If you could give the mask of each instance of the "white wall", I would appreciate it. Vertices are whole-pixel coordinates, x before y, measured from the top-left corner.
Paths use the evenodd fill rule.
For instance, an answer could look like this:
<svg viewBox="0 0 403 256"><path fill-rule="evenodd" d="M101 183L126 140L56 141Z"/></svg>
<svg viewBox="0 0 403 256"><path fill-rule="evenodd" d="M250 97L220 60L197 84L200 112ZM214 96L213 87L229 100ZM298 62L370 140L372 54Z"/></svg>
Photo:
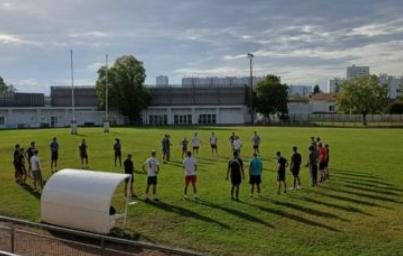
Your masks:
<svg viewBox="0 0 403 256"><path fill-rule="evenodd" d="M200 106L196 107L192 106L179 106L175 107L169 106L166 107L151 107L143 111L143 116L146 124L149 124L149 115L167 115L168 125L174 124L174 115L192 115L192 124L198 124L199 115L204 114L216 114L216 124L244 124L249 122L250 117L246 106Z"/></svg>
<svg viewBox="0 0 403 256"><path fill-rule="evenodd" d="M308 102L288 102L287 105L289 114L311 114L312 112L312 105Z"/></svg>
<svg viewBox="0 0 403 256"><path fill-rule="evenodd" d="M70 121L72 118L71 110L67 108L47 108L40 107L36 108L0 108L0 116L5 118L5 125L0 126L0 128L15 128L19 127L32 128L38 128L45 124L51 127L52 125L52 117L55 117L56 121L53 125L53 127L66 127L70 125ZM76 118L78 125L82 126L86 123L92 123L96 125L102 125L105 116L104 112L93 109L85 108L87 109L76 109ZM124 117L117 113L111 111L110 118L112 122L120 125L124 125Z"/></svg>
<svg viewBox="0 0 403 256"><path fill-rule="evenodd" d="M313 101L315 100L311 101L312 113L334 113L336 108L335 109L336 103L337 102L331 101ZM331 107L335 110L330 110L330 108Z"/></svg>

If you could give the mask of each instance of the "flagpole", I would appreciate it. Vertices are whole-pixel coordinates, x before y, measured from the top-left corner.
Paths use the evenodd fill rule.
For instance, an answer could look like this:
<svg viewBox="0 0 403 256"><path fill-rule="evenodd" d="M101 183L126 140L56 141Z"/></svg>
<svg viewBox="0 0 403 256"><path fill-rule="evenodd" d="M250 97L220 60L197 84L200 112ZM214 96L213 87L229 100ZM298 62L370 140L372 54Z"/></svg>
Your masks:
<svg viewBox="0 0 403 256"><path fill-rule="evenodd" d="M75 102L74 83L74 74L73 55L73 49L70 50L71 69L71 90L72 100L72 111L71 130L71 134L77 134L77 126L76 119L75 106Z"/></svg>
<svg viewBox="0 0 403 256"><path fill-rule="evenodd" d="M104 131L105 133L109 133L109 126L110 128L109 119L109 105L108 88L109 88L108 83L109 83L108 78L108 54L106 54L106 66L105 83L105 116L104 127Z"/></svg>
<svg viewBox="0 0 403 256"><path fill-rule="evenodd" d="M108 54L106 54L106 88L105 92L106 90L105 109L106 113L105 111L106 116L105 117L106 121L109 121L108 110L108 86L109 88L108 83Z"/></svg>

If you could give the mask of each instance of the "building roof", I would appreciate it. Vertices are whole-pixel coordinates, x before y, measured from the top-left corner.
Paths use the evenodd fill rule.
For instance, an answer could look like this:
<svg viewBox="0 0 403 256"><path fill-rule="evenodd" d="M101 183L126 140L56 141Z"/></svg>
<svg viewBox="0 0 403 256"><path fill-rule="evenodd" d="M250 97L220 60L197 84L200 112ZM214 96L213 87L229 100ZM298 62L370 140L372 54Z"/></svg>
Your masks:
<svg viewBox="0 0 403 256"><path fill-rule="evenodd" d="M325 93L317 93L319 94L312 95L310 100L313 101L336 101L337 99L337 94Z"/></svg>

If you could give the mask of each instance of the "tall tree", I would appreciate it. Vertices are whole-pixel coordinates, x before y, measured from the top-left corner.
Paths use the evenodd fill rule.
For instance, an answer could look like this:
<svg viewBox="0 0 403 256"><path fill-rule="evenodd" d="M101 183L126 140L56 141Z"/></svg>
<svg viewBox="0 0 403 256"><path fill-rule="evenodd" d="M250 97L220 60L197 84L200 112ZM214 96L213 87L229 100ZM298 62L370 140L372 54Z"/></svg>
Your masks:
<svg viewBox="0 0 403 256"><path fill-rule="evenodd" d="M116 60L114 64L108 69L108 91L109 107L117 109L121 112L120 113L128 117L132 124L141 122L141 111L147 107L151 99L150 94L146 87L143 85L146 77L145 70L142 63L133 56L122 56ZM99 107L103 109L105 108L106 69L106 65L98 70L98 77L96 85L99 102Z"/></svg>
<svg viewBox="0 0 403 256"><path fill-rule="evenodd" d="M318 94L322 92L319 86L320 85L315 85L313 89L313 95L314 95Z"/></svg>
<svg viewBox="0 0 403 256"><path fill-rule="evenodd" d="M288 114L288 110L287 103L288 93L287 91L288 87L286 84L282 84L280 78L274 75L267 75L264 80L263 80L256 85L255 98L255 102L256 110L261 113L265 115L270 122L270 114L279 114L283 116Z"/></svg>
<svg viewBox="0 0 403 256"><path fill-rule="evenodd" d="M384 111L387 105L388 101L387 94L388 96L388 90L387 86L381 85L379 80L377 76L372 75L370 76L362 76L352 80L346 81L342 83L340 92L337 98L338 109L346 113L355 114L362 114L363 118L363 124L367 126L367 120L366 118L368 114L373 114L378 113Z"/></svg>

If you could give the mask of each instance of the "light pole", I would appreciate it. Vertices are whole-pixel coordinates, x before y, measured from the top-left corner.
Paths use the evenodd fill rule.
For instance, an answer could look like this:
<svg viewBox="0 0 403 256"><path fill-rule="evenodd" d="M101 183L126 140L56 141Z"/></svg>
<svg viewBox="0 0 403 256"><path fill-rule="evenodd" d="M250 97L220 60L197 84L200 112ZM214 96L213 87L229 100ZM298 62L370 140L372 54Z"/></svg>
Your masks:
<svg viewBox="0 0 403 256"><path fill-rule="evenodd" d="M105 114L104 129L104 133L109 133L110 126L109 121L108 104L109 106L108 91L108 58L108 54L106 54L106 66L105 83Z"/></svg>
<svg viewBox="0 0 403 256"><path fill-rule="evenodd" d="M71 83L72 107L72 112L71 129L71 133L72 135L76 135L77 133L77 123L75 111L75 102L74 83L74 69L73 56L73 52L72 48L70 52L71 68Z"/></svg>
<svg viewBox="0 0 403 256"><path fill-rule="evenodd" d="M253 61L254 55L252 53L248 53L247 55L250 63L250 82L250 110L251 120L251 124L254 125L254 115L253 98Z"/></svg>

